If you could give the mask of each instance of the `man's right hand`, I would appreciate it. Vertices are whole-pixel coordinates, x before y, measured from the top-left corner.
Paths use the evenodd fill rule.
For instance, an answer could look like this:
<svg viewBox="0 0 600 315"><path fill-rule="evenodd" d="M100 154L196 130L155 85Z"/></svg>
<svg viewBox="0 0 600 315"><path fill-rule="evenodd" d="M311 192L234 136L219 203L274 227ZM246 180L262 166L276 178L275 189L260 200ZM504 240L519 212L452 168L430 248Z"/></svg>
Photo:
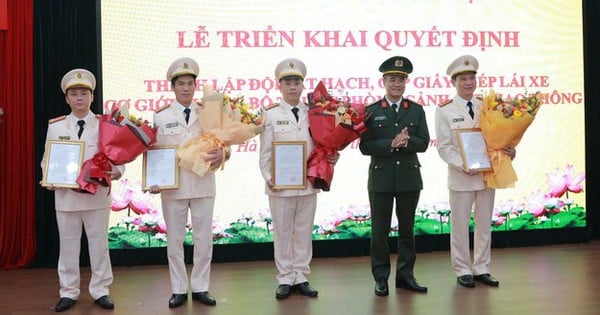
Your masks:
<svg viewBox="0 0 600 315"><path fill-rule="evenodd" d="M157 185L151 185L153 186L149 187L148 192L150 192L152 194L157 194L161 192L161 190L159 186Z"/></svg>
<svg viewBox="0 0 600 315"><path fill-rule="evenodd" d="M279 192L280 190L281 189L274 188L274 185L271 179L270 179L267 181L267 185L270 190L274 192Z"/></svg>
<svg viewBox="0 0 600 315"><path fill-rule="evenodd" d="M410 137L408 133L408 131L406 127L401 130L401 132L396 135L392 141L391 145L393 149L398 148L405 147L407 144Z"/></svg>
<svg viewBox="0 0 600 315"><path fill-rule="evenodd" d="M463 172L468 175L472 176L477 175L480 173L482 173L478 170L472 170L474 169L467 170L463 169Z"/></svg>
<svg viewBox="0 0 600 315"><path fill-rule="evenodd" d="M50 191L54 191L58 188L54 186L55 185L43 186L42 183L43 185L43 181L40 181L39 184L43 187Z"/></svg>

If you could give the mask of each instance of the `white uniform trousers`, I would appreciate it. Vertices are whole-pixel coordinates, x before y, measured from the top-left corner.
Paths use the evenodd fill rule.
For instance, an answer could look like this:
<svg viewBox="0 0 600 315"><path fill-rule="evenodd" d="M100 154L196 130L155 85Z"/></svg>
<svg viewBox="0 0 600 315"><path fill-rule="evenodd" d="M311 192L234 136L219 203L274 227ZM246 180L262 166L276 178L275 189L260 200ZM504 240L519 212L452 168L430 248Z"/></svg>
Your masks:
<svg viewBox="0 0 600 315"><path fill-rule="evenodd" d="M88 247L90 259L91 277L89 284L89 292L92 298L96 299L109 294L109 285L113 282L113 277L108 244L108 229L110 209L98 209L96 210L74 211L56 211L56 216L59 234L60 244L58 267L58 273L60 288L59 293L61 297L77 300L80 294L80 269L79 264L82 230L84 225L88 243Z"/></svg>
<svg viewBox="0 0 600 315"><path fill-rule="evenodd" d="M212 232L214 197L199 198L176 200L162 200L163 215L167 229L167 251L172 293L177 294L184 294L188 292L188 287L191 287L192 292L201 292L208 291L209 286L212 254L213 245L212 238ZM193 249L193 265L188 286L188 279L184 256L184 249L183 245L187 229L188 217L188 207L191 214L192 232L194 246Z"/></svg>
<svg viewBox="0 0 600 315"><path fill-rule="evenodd" d="M274 238L274 259L278 273L276 277L278 284L284 284L293 285L308 281L307 278L310 273L310 264L312 257L312 233L316 208L317 194L303 195L305 196L285 197L269 196L269 203L273 220Z"/></svg>
<svg viewBox="0 0 600 315"><path fill-rule="evenodd" d="M493 210L495 191L494 189L487 188L483 190L473 191L456 191L450 190L449 197L449 201L451 209L450 220L451 218L451 258L453 270L457 276L468 275L477 275L489 273L489 266L491 259L491 221ZM473 261L471 264L469 241L469 224L472 208L474 212L475 229L474 231L473 254Z"/></svg>

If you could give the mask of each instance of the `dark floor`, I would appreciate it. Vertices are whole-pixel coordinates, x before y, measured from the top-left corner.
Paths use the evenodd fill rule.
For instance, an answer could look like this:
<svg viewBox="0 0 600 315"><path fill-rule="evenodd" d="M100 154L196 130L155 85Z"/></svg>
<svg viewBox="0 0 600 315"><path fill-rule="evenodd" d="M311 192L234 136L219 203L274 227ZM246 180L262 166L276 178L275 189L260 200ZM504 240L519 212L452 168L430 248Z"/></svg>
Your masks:
<svg viewBox="0 0 600 315"><path fill-rule="evenodd" d="M110 291L116 306L114 311L103 310L94 305L87 291L89 268L82 268L82 294L77 304L65 314L125 314L129 315L174 314L290 314L362 314L532 314L566 314L570 315L600 314L600 240L589 243L532 247L493 249L492 274L501 281L499 289L479 285L473 289L457 287L449 262L449 252L443 251L419 254L415 272L419 282L429 287L429 294L419 294L392 289L388 297L374 296L368 257L328 258L313 259L311 283L320 293L318 299L294 295L280 302L274 298L275 284L275 268L272 261L212 264L211 291L218 301L217 307L209 307L190 300L186 306L169 310L167 303L170 293L167 265L113 268L115 279ZM0 315L53 314L53 306L58 300L58 283L55 269L42 268L0 271Z"/></svg>

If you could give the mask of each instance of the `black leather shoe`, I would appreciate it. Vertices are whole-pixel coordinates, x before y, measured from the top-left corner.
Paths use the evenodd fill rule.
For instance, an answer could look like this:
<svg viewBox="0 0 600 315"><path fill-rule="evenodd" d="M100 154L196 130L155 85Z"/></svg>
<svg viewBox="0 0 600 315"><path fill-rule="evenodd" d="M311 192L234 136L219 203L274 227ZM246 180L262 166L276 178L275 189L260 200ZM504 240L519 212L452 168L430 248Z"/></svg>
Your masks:
<svg viewBox="0 0 600 315"><path fill-rule="evenodd" d="M483 283L489 286L499 287L499 281L497 280L488 273L485 274L483 274L474 276L474 279L475 281Z"/></svg>
<svg viewBox="0 0 600 315"><path fill-rule="evenodd" d="M304 282L302 283L294 285L294 289L302 295L310 297L317 297L318 295L318 291L313 288L309 283L310 282Z"/></svg>
<svg viewBox="0 0 600 315"><path fill-rule="evenodd" d="M78 301L73 299L67 298L60 298L59 302L56 304L54 308L56 312L62 312L67 310L73 306L73 305Z"/></svg>
<svg viewBox="0 0 600 315"><path fill-rule="evenodd" d="M380 279L376 281L374 291L376 296L387 296L389 295L389 291L388 284L386 279Z"/></svg>
<svg viewBox="0 0 600 315"><path fill-rule="evenodd" d="M184 304L187 300L187 294L172 294L171 298L169 300L169 308L173 308L178 307Z"/></svg>
<svg viewBox="0 0 600 315"><path fill-rule="evenodd" d="M99 305L101 308L106 309L114 309L114 303L108 294L103 296L95 300L95 304Z"/></svg>
<svg viewBox="0 0 600 315"><path fill-rule="evenodd" d="M412 291L421 293L425 293L428 291L427 287L422 286L417 283L415 278L410 278L412 279L397 279L396 282L396 288L400 288L405 289Z"/></svg>
<svg viewBox="0 0 600 315"><path fill-rule="evenodd" d="M212 305L210 306L216 305L216 299L207 291L203 291L205 292L198 292L192 293L192 299L198 301L203 304L208 305Z"/></svg>
<svg viewBox="0 0 600 315"><path fill-rule="evenodd" d="M457 278L457 284L460 286L468 288L474 288L475 286L474 280L472 275L463 275L458 277Z"/></svg>
<svg viewBox="0 0 600 315"><path fill-rule="evenodd" d="M279 299L284 299L290 296L291 292L291 286L286 284L281 284L277 287L276 292L276 298Z"/></svg>

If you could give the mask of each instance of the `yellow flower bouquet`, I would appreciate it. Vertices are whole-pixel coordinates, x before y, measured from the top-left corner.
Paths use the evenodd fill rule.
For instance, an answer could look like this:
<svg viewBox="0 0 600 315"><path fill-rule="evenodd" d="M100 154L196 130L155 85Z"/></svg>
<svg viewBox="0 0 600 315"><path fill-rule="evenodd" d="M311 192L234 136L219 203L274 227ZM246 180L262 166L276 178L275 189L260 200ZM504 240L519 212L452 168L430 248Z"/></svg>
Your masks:
<svg viewBox="0 0 600 315"><path fill-rule="evenodd" d="M516 147L521 140L523 135L534 119L540 107L543 103L542 96L540 92L520 98L510 99L503 99L501 95L497 94L492 90L483 98L483 105L480 116L480 126L487 145L488 151L492 166L492 171L483 174L487 186L493 188L502 188L513 187L517 180L517 176L510 158L502 153L501 148L508 146Z"/></svg>
<svg viewBox="0 0 600 315"><path fill-rule="evenodd" d="M250 112L248 104L243 102L243 97L233 98L223 93L214 92L210 87L205 85L202 102L198 107L197 116L203 131L199 136L190 139L179 146L177 152L180 166L195 173L202 178L207 172L224 168L225 157L229 157L230 152L229 145L241 144L259 134L263 131L264 127L260 114ZM207 152L215 149L223 151L224 161L219 165L212 165L207 159Z"/></svg>

